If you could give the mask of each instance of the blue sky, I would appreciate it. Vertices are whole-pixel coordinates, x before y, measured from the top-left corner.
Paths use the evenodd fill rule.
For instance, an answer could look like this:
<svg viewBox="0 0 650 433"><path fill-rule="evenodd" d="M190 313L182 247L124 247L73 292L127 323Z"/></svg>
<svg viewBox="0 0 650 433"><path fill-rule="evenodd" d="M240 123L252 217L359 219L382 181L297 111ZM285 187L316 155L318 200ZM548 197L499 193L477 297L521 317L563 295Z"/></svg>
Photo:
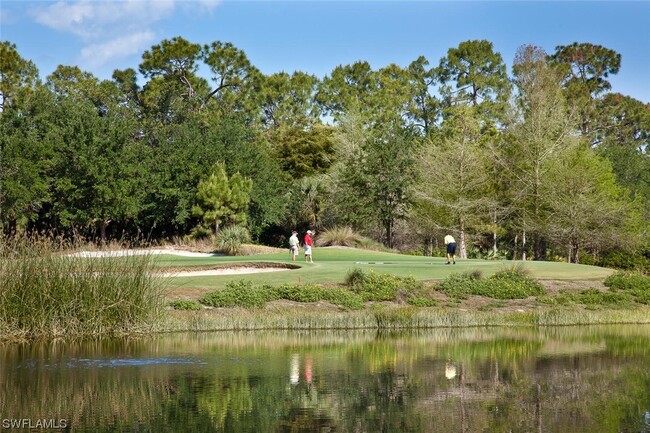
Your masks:
<svg viewBox="0 0 650 433"><path fill-rule="evenodd" d="M0 39L15 43L21 55L35 62L43 78L52 72L58 64L77 65L101 78L109 78L114 69L137 68L143 52L162 40L178 36L203 44L218 40L231 42L246 53L253 64L265 73L300 70L322 77L338 65L365 59L376 69L391 63L405 66L423 54L432 65L437 65L448 49L470 39L488 39L510 68L518 46L532 43L552 53L557 45L567 45L576 42L589 42L613 49L623 56L620 73L610 79L613 90L650 103L650 1L573 1L516 1L298 1L141 0L25 1L0 0Z"/></svg>

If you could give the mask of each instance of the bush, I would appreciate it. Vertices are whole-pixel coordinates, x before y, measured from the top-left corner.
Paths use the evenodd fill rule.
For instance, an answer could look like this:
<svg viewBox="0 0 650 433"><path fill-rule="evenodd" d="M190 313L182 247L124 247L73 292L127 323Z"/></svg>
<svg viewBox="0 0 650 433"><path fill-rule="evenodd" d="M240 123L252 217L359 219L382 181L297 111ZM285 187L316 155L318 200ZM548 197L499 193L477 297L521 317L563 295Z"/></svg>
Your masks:
<svg viewBox="0 0 650 433"><path fill-rule="evenodd" d="M604 284L612 290L621 290L650 291L650 277L641 274L637 272L628 272L620 271L612 274L605 279Z"/></svg>
<svg viewBox="0 0 650 433"><path fill-rule="evenodd" d="M609 307L616 306L620 307L632 304L632 298L626 294L622 293L604 292L594 288L589 289L585 289L578 293L574 293L563 290L556 296L557 304L566 305L573 303L578 304L582 304L586 306L607 306Z"/></svg>
<svg viewBox="0 0 650 433"><path fill-rule="evenodd" d="M188 241L195 240L207 239L212 236L212 232L211 228L202 225L198 225L190 231L187 239Z"/></svg>
<svg viewBox="0 0 650 433"><path fill-rule="evenodd" d="M498 299L522 299L531 296L540 295L544 293L542 285L538 282L526 276L524 270L511 268L511 269L500 271L496 273L489 278L485 279L480 278L480 273L476 272L468 272L461 274L453 274L449 276L438 285L438 290L454 298L465 299L470 295L475 295Z"/></svg>
<svg viewBox="0 0 650 433"><path fill-rule="evenodd" d="M419 307L433 307L438 305L437 301L433 299L418 296L415 296L408 298L407 302L411 305Z"/></svg>
<svg viewBox="0 0 650 433"><path fill-rule="evenodd" d="M240 252L242 244L250 242L250 234L246 228L239 226L229 226L219 231L215 239L215 245L217 250L228 255L236 255Z"/></svg>
<svg viewBox="0 0 650 433"><path fill-rule="evenodd" d="M349 271L344 279L344 283L349 287L363 284L365 280L365 274L363 270L358 268L356 268Z"/></svg>
<svg viewBox="0 0 650 433"><path fill-rule="evenodd" d="M197 301L193 300L175 300L168 303L169 306L176 310L188 310L197 311L202 309L201 305Z"/></svg>
<svg viewBox="0 0 650 433"><path fill-rule="evenodd" d="M353 292L359 294L364 301L394 301L398 290L402 290L409 293L422 288L422 282L416 281L413 277L403 278L388 274L377 273L372 270L368 273L358 270L354 270L354 276L345 280L351 280L356 282L349 287Z"/></svg>
<svg viewBox="0 0 650 433"><path fill-rule="evenodd" d="M463 273L458 273L452 274L447 277L437 286L437 290L441 291L450 297L458 299L466 299L469 295L474 294L475 288L477 286L480 279L480 271L470 271Z"/></svg>
<svg viewBox="0 0 650 433"><path fill-rule="evenodd" d="M202 304L215 307L232 307L255 308L261 308L269 301L274 299L273 293L268 286L253 286L252 281L239 280L241 281L232 281L228 283L224 289L211 292L203 296L200 300Z"/></svg>
<svg viewBox="0 0 650 433"><path fill-rule="evenodd" d="M343 288L337 287L338 288L326 289L323 290L323 300L329 301L331 303L351 310L362 309L364 306L363 300L361 296Z"/></svg>
<svg viewBox="0 0 650 433"><path fill-rule="evenodd" d="M355 232L349 227L333 227L322 232L315 243L319 246L345 246L352 247L357 246L358 242L362 239L362 236Z"/></svg>
<svg viewBox="0 0 650 433"><path fill-rule="evenodd" d="M323 299L324 294L324 290L321 286L315 285L290 285L286 284L281 286L272 288L271 290L273 294L273 299L284 299L299 302L317 302Z"/></svg>
<svg viewBox="0 0 650 433"><path fill-rule="evenodd" d="M650 273L650 261L649 252L633 252L629 253L620 251L613 251L603 254L596 262L597 265L605 267L626 270L635 270L644 273Z"/></svg>

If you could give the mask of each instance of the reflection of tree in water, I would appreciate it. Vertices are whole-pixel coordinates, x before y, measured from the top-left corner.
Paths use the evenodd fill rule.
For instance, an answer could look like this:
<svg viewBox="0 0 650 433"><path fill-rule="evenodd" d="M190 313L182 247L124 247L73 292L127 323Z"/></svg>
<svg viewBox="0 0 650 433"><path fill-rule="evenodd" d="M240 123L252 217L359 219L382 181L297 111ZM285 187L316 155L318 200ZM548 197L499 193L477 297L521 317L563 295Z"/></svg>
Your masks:
<svg viewBox="0 0 650 433"><path fill-rule="evenodd" d="M640 336L595 335L514 338L482 337L470 341L402 337L312 345L290 344L291 349L275 348L267 341L229 349L229 345L209 348L219 358L200 367L193 365L163 365L147 368L72 368L65 366L66 347L54 346L40 354L32 348L1 351L0 371L0 404L2 413L53 415L69 419L77 431L92 431L139 430L145 424L150 431L237 432L383 431L388 432L630 432L649 431L647 413L650 409L650 374L647 370L650 339ZM74 358L93 357L93 350L73 350ZM122 357L134 350L116 345L112 352ZM136 353L151 356L146 348L137 347ZM152 352L166 352L157 345Z"/></svg>

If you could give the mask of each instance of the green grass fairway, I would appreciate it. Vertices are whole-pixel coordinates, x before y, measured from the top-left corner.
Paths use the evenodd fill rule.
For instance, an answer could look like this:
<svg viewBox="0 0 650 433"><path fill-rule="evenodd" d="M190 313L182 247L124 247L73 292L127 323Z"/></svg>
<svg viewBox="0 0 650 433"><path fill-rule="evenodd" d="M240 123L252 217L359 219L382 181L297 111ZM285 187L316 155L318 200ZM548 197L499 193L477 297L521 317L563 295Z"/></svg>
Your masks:
<svg viewBox="0 0 650 433"><path fill-rule="evenodd" d="M419 280L440 280L452 273L480 269L485 277L510 266L515 262L508 261L458 260L456 265L445 265L447 259L396 254L355 249L330 247L330 248L314 248L314 264L305 263L302 254L295 263L302 267L298 269L266 273L214 276L174 277L169 279L169 287L206 288L222 288L229 280L249 280L257 284L267 283L271 285L304 283L341 283L349 271L355 268L359 268L365 271L372 269L376 271L404 277L411 276ZM604 280L613 270L593 266L548 262L536 262L528 261L523 264L531 272L531 276L538 279L567 280ZM162 267L181 267L185 268L209 266L214 264L256 262L292 263L288 252L241 257L190 258L168 255L156 257L156 265Z"/></svg>

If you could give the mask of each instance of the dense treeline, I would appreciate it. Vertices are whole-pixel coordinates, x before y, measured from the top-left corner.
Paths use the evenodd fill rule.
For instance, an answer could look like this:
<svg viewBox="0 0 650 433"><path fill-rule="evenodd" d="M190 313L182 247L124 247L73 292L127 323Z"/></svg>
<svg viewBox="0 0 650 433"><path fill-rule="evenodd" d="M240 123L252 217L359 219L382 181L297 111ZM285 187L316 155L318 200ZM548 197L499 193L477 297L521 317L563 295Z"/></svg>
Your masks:
<svg viewBox="0 0 650 433"><path fill-rule="evenodd" d="M111 80L101 80L75 66L60 66L42 82L35 64L21 57L15 44L0 42L0 225L5 233L36 230L98 239L157 239L188 235L201 236L231 225L245 225L259 242L281 244L290 228L348 226L391 247L431 253L444 232L456 235L462 256L550 259L563 256L570 261L614 261L629 253L640 260L647 251L650 214L650 105L625 95L610 93L609 75L618 73L622 57L611 49L587 43L559 46L552 55L532 45L519 48L510 75L500 54L485 40L464 41L434 65L421 56L405 67L393 64L374 70L364 61L338 66L322 79L302 72L262 74L237 47L221 41L202 46L178 37L164 41L143 53L139 69L115 70ZM209 69L209 80L197 73Z"/></svg>

